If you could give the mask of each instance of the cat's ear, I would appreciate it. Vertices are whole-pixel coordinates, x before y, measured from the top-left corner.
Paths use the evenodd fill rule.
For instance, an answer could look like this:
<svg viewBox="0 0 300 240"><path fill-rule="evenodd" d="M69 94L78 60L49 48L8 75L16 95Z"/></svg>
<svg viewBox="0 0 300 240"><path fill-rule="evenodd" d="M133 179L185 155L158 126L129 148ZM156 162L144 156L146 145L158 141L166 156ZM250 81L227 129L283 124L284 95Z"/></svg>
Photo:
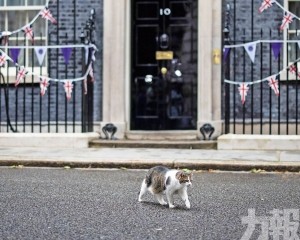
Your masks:
<svg viewBox="0 0 300 240"><path fill-rule="evenodd" d="M185 173L182 171L181 171L179 176L180 178L184 178L185 177Z"/></svg>
<svg viewBox="0 0 300 240"><path fill-rule="evenodd" d="M179 179L181 179L184 175L183 171L178 171L176 174L176 178Z"/></svg>

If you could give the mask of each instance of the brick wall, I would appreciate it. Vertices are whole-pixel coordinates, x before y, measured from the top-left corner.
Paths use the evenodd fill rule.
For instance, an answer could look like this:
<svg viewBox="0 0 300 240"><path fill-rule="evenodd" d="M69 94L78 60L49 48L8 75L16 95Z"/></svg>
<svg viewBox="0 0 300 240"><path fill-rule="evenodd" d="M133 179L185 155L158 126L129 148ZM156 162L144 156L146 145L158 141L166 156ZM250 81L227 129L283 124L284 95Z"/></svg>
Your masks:
<svg viewBox="0 0 300 240"><path fill-rule="evenodd" d="M40 88L38 83L31 75L26 78L32 80L33 84L20 84L17 89L12 85L9 87L7 100L4 91L4 87L1 88L0 97L1 112L0 117L0 131L6 131L6 106L8 106L9 112L9 116L15 128L19 131L28 131L24 129L25 124L30 126L41 123L46 126L49 121L62 123L75 121L80 123L82 114L82 82L74 82L75 86L73 92L74 97L67 103L63 85L63 83L50 82L50 85L44 97L40 97ZM94 121L101 121L102 117L102 58L103 0L57 0L55 1L50 1L49 7L53 15L58 21L58 25L48 24L48 45L81 44L80 35L90 15L90 10L95 8L96 16L96 45L98 49L95 55L96 59L94 66L94 73L95 77L94 88ZM72 51L72 56L67 66L59 50L48 50L48 69L49 77L59 79L83 77L82 64L83 58L82 49L78 49ZM39 127L32 127L29 131L39 131ZM38 29L34 29L37 37L38 35ZM49 131L56 131L55 127ZM44 21L42 18L37 21ZM17 126L15 122L19 123ZM39 25L36 24L35 28Z"/></svg>
<svg viewBox="0 0 300 240"><path fill-rule="evenodd" d="M230 111L231 119L234 115L238 119L246 118L267 119L272 118L275 122L279 119L283 122L288 118L291 120L296 118L296 105L297 91L300 100L300 89L296 83L291 81L280 81L280 99L275 95L266 82L251 85L246 100L245 105L242 105L237 85L230 85ZM279 27L281 24L283 13L282 9L275 5L261 13L258 10L261 5L262 1L227 0L223 2L223 24L225 21L225 15L226 3L231 5L229 25L231 44L245 43L257 40L279 40L283 39L283 33L279 32ZM257 44L255 63L252 63L243 47L231 49L230 56L230 79L238 82L259 80L279 72L283 67L283 49L282 47L279 59L275 60L269 43ZM284 1L277 1L282 4Z"/></svg>
<svg viewBox="0 0 300 240"><path fill-rule="evenodd" d="M102 71L102 52L103 12L103 0L90 0L86 1L80 0L61 0L49 6L53 9L53 13L59 20L58 28L57 26L50 25L49 32L50 45L72 43L81 44L80 36L86 24L87 19L89 18L91 9L95 9L96 43L98 50L95 55L96 59L94 67L95 80L94 87L94 121L100 121L102 117ZM57 57L56 50L49 56L50 60L50 73L60 78L64 78L66 77L65 73L67 68L68 74L72 78L81 76L85 73L82 72L82 49L77 49L72 55L69 66L66 68L62 56ZM77 90L76 93L76 119L81 119L81 111L77 111L81 108L81 82L77 82L76 85ZM60 101L64 102L65 98L63 87L58 87ZM72 110L74 102L68 102L68 108L72 111L68 114L72 114L73 110ZM59 112L64 112L64 107L63 105ZM51 94L57 94L54 90ZM50 112L55 111L53 108Z"/></svg>

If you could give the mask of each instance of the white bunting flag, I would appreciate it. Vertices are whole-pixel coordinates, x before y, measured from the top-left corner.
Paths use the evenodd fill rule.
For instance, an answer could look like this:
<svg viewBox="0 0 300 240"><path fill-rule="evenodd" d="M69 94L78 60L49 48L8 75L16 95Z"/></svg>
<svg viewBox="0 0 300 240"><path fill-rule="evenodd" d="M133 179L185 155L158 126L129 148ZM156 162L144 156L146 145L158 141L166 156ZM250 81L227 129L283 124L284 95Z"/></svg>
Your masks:
<svg viewBox="0 0 300 240"><path fill-rule="evenodd" d="M88 46L85 46L85 63L88 64L89 48Z"/></svg>
<svg viewBox="0 0 300 240"><path fill-rule="evenodd" d="M45 47L36 47L34 48L38 61L40 66L42 66L45 56L46 52L47 52L47 48Z"/></svg>
<svg viewBox="0 0 300 240"><path fill-rule="evenodd" d="M255 59L256 47L256 43L251 42L246 44L245 43L244 47L250 58L253 63L254 63Z"/></svg>

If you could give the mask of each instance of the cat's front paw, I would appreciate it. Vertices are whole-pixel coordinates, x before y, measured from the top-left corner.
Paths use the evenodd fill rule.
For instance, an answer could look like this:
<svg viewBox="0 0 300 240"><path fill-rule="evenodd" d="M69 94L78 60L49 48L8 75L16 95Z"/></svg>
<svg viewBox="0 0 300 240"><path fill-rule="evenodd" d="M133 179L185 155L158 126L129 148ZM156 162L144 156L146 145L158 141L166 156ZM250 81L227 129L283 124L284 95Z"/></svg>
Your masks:
<svg viewBox="0 0 300 240"><path fill-rule="evenodd" d="M167 205L167 202L163 201L159 203L162 205Z"/></svg>
<svg viewBox="0 0 300 240"><path fill-rule="evenodd" d="M175 208L175 205L171 204L169 204L169 208Z"/></svg>
<svg viewBox="0 0 300 240"><path fill-rule="evenodd" d="M140 198L139 197L138 202L142 202L144 201Z"/></svg>
<svg viewBox="0 0 300 240"><path fill-rule="evenodd" d="M186 206L189 210L191 206L190 207L190 202L186 202Z"/></svg>

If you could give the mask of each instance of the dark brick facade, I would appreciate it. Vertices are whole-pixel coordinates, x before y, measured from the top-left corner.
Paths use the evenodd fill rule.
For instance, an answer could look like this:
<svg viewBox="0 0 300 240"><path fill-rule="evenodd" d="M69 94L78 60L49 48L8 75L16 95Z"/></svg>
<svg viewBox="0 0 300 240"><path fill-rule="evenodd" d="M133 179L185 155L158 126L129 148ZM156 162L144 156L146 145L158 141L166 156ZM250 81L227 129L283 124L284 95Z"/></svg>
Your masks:
<svg viewBox="0 0 300 240"><path fill-rule="evenodd" d="M245 119L254 119L254 121L263 121L271 119L274 122L278 122L294 121L298 117L297 102L300 97L300 90L298 85L298 81L287 80L287 75L281 75L279 86L280 90L280 97L277 97L266 82L251 85L246 100L245 105L242 105L238 89L238 85L230 85L230 118L234 118L238 121ZM227 0L223 2L223 23L226 22L225 18L226 4L230 4L230 14L229 27L231 44L236 44L250 42L258 40L283 40L283 33L279 31L284 12L275 4L270 8L261 13L258 10L261 5L262 1ZM238 82L249 82L265 78L277 73L284 68L283 63L283 46L277 61L274 57L269 43L257 44L256 51L255 63L252 63L243 47L231 49L229 61L230 59L230 80ZM283 4L283 0L278 2Z"/></svg>
<svg viewBox="0 0 300 240"><path fill-rule="evenodd" d="M63 1L58 1L49 7L53 9L53 13L59 20L58 26L53 25L49 25L49 45L73 43L80 44L80 36L86 24L87 19L89 18L91 9L95 9L95 22L96 30L95 43L98 49L95 55L96 59L94 66L95 81L94 86L94 121L101 121L102 107L101 101L102 97L102 53L103 11L103 0L90 0L86 1L80 0L65 0ZM73 78L79 77L83 75L82 68L82 64L83 58L81 49L77 49L72 55L69 66L66 68L62 55L57 58L57 54L54 50L50 56L50 73L61 78L66 78L66 69L69 71L67 75ZM80 120L82 112L77 110L81 109L81 88L79 87L75 94L77 101L68 103L69 114L72 114L73 104L76 104L76 119ZM58 91L61 92L60 97L60 101L63 102L65 97L63 88L59 86ZM82 83L77 81L76 85L80 85ZM61 112L64 112L64 106L62 106ZM51 112L56 110L52 109Z"/></svg>
<svg viewBox="0 0 300 240"><path fill-rule="evenodd" d="M82 81L74 83L73 95L71 100L67 102L63 86L63 83L50 82L50 85L44 97L40 97L40 88L38 83L31 75L26 78L32 80L33 84L27 84L21 83L16 89L13 85L9 85L8 98L7 100L4 93L4 89L2 86L0 99L1 111L1 117L2 126L1 131L5 131L6 113L6 107L8 104L9 112L9 117L17 131L29 131L24 126L37 125L41 124L46 126L50 123L55 125L75 122L80 124L82 117ZM50 1L49 7L53 16L58 20L58 25L48 24L48 45L81 44L80 36L90 15L91 9L95 9L95 22L96 32L95 37L98 50L95 55L96 59L94 66L95 83L93 84L94 88L94 121L99 122L102 118L102 64L103 0L59 0L55 1ZM83 58L82 49L78 48L73 50L71 58L67 66L59 49L48 49L48 69L49 77L60 79L70 78L71 79L81 77L84 73L82 68L83 62ZM32 127L30 131L38 131L39 127ZM39 35L38 29L34 29L37 39ZM57 127L53 128L51 127L50 132L57 131ZM37 21L45 21L42 18ZM47 128L41 131L49 131ZM68 129L68 132L72 130Z"/></svg>

